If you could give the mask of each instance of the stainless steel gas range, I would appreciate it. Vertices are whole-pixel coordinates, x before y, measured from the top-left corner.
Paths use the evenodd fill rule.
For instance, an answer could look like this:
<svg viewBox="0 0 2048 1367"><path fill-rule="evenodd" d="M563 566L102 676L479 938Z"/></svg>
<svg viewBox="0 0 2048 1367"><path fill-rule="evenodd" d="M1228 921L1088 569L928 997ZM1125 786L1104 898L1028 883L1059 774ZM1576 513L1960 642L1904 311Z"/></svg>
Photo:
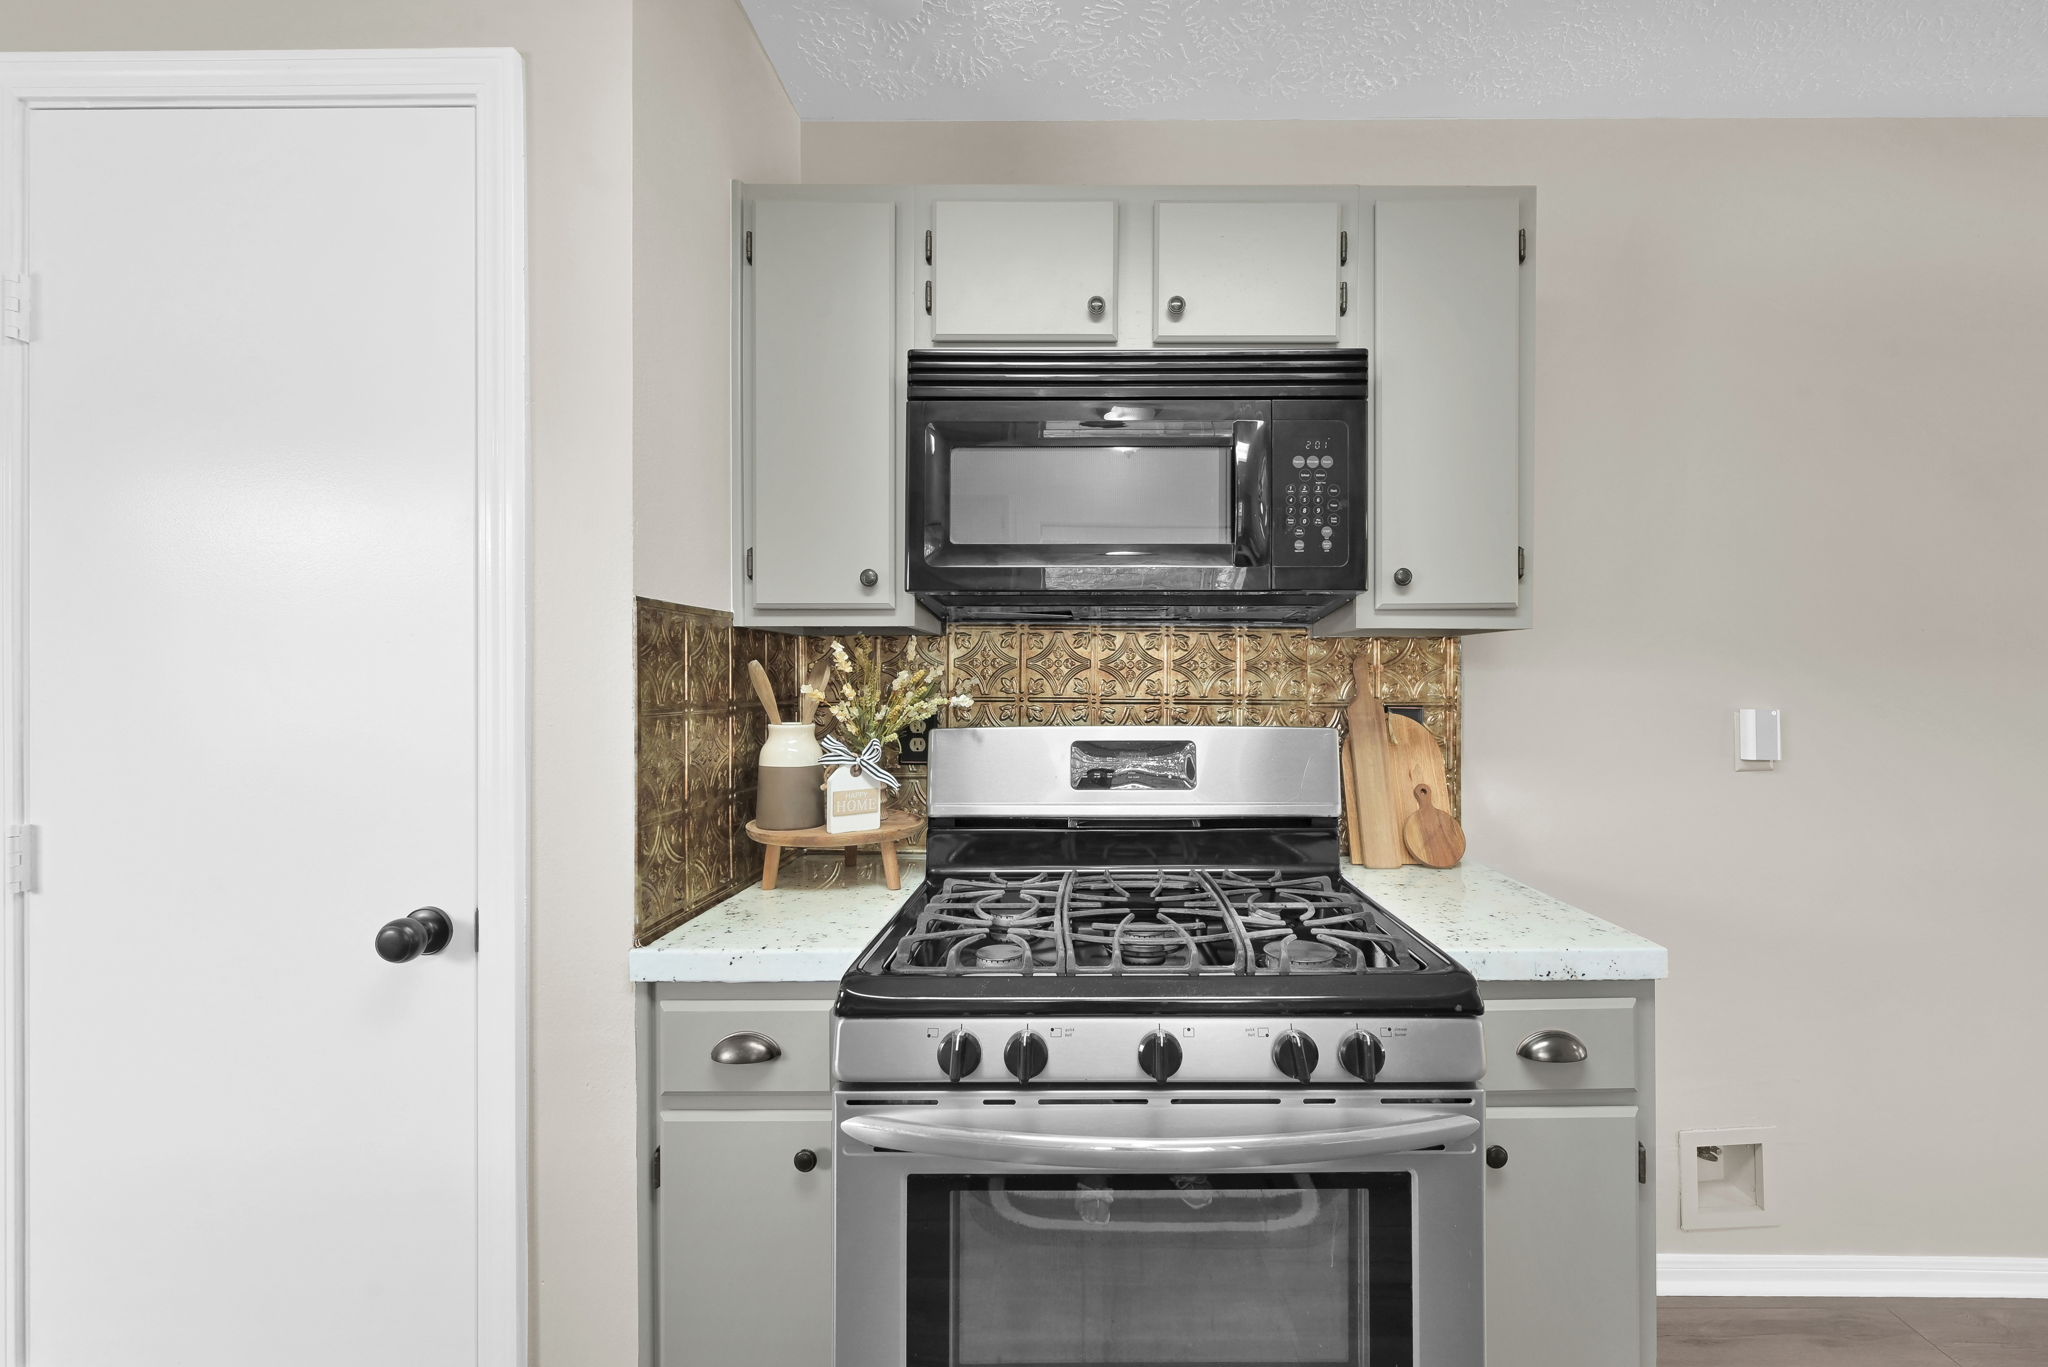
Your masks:
<svg viewBox="0 0 2048 1367"><path fill-rule="evenodd" d="M1340 762L1336 732L1293 728L1033 728L939 730L932 737L927 879L844 978L836 1010L836 1367L1179 1367L1482 1367L1480 1002L1470 974L1342 881L1338 849Z"/></svg>

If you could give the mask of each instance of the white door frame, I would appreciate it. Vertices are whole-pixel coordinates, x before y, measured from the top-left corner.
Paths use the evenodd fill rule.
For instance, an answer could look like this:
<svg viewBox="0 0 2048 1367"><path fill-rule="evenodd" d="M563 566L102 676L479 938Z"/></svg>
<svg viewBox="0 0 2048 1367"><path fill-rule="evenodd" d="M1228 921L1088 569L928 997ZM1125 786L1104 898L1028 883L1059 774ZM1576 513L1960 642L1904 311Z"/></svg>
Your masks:
<svg viewBox="0 0 2048 1367"><path fill-rule="evenodd" d="M33 108L416 105L469 107L476 117L477 329L477 923L478 1362L483 1367L523 1367L527 1360L528 1200L529 563L525 147L523 61L510 49L281 52L0 54L0 277L23 274L26 113ZM10 831L24 820L26 381L34 350L33 315L26 344L0 338L0 547L0 663L0 819ZM24 1367L23 902L11 869L0 953L0 1215L0 1367Z"/></svg>

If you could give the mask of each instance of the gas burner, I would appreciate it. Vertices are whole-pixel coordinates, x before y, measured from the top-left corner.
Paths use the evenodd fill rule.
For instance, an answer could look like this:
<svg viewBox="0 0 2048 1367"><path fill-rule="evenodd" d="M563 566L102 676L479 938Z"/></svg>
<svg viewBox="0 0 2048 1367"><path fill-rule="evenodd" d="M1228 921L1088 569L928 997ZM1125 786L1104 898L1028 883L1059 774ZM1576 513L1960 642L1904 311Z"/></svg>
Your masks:
<svg viewBox="0 0 2048 1367"><path fill-rule="evenodd" d="M1136 966L1154 966L1164 963L1170 950L1180 947L1183 936L1177 930L1163 925L1130 924L1122 927L1117 938L1117 944L1126 962Z"/></svg>
<svg viewBox="0 0 2048 1367"><path fill-rule="evenodd" d="M974 968L981 969L1018 971L1022 969L1028 956L1028 950L1023 943L1013 940L986 941L971 948L971 961Z"/></svg>
<svg viewBox="0 0 2048 1367"><path fill-rule="evenodd" d="M1340 961L1352 958L1352 951L1320 940L1292 938L1267 943L1261 958L1264 965L1282 972L1302 970L1331 970L1341 966Z"/></svg>

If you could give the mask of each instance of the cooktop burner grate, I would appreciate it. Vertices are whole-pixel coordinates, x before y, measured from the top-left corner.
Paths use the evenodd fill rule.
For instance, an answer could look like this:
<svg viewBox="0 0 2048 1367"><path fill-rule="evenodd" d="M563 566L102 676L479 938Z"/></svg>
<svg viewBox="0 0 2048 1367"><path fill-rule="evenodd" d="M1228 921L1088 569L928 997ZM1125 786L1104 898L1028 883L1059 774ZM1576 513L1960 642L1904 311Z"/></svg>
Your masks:
<svg viewBox="0 0 2048 1367"><path fill-rule="evenodd" d="M967 870L936 878L917 920L889 957L888 973L945 976L1004 975L1198 977L1240 975L1345 975L1419 971L1422 967L1378 923L1370 904L1329 877L1288 872L1119 867L1021 870Z"/></svg>

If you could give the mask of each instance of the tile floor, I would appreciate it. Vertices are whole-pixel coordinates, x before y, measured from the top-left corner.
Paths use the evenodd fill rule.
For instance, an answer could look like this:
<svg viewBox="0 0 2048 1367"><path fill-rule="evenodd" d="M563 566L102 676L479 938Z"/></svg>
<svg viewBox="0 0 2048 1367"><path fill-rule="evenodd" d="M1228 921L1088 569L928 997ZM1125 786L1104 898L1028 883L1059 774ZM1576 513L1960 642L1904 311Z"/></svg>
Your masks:
<svg viewBox="0 0 2048 1367"><path fill-rule="evenodd" d="M1659 1303L1659 1367L2048 1367L2048 1300L1663 1298Z"/></svg>

